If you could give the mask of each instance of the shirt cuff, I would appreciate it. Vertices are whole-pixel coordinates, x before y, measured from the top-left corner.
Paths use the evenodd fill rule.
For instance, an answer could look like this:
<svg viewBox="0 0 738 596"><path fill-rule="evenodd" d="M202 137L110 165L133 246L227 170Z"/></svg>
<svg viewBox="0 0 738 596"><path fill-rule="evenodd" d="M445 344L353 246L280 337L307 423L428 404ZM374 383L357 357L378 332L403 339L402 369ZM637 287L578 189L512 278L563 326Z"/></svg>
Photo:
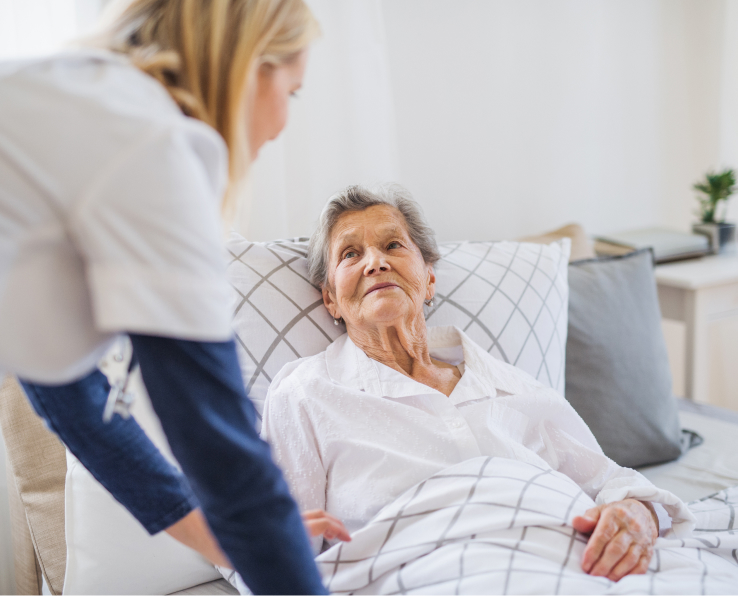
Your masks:
<svg viewBox="0 0 738 596"><path fill-rule="evenodd" d="M655 512L658 519L659 527L659 536L663 537L665 533L671 529L672 525L672 520L671 516L667 513L666 509L659 503L655 502L651 502Z"/></svg>
<svg viewBox="0 0 738 596"><path fill-rule="evenodd" d="M671 492L658 488L652 484L630 485L623 482L621 486L603 489L597 496L595 501L598 505L616 502L629 498L651 502L655 508L658 503L669 516L670 529L664 530L668 538L682 538L690 535L696 524L696 518L683 501Z"/></svg>

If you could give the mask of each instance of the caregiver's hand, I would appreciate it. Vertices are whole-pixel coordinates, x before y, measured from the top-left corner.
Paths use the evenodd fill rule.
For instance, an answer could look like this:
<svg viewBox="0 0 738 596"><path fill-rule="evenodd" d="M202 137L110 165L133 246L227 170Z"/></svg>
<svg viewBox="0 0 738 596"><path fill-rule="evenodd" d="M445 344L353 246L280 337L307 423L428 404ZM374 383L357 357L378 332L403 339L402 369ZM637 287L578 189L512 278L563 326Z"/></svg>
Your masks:
<svg viewBox="0 0 738 596"><path fill-rule="evenodd" d="M612 581L618 581L623 577L630 574L642 574L646 572L653 553L653 546L658 534L657 520L653 507L634 499L625 500L589 509L584 516L576 516L572 522L574 529L582 533L591 534L582 558L582 569L592 575L606 577Z"/></svg>
<svg viewBox="0 0 738 596"><path fill-rule="evenodd" d="M303 522L308 532L311 537L322 535L329 540L336 538L342 541L351 541L351 537L340 520L322 510L310 510L302 513Z"/></svg>

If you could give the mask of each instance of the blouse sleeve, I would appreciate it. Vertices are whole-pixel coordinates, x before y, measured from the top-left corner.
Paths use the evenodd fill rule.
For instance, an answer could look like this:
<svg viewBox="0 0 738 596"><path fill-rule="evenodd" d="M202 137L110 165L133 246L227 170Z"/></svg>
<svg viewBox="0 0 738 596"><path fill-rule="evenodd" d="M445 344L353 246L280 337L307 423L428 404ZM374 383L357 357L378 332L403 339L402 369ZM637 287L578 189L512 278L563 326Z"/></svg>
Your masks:
<svg viewBox="0 0 738 596"><path fill-rule="evenodd" d="M202 123L185 118L150 127L124 148L92 178L70 212L69 227L74 242L84 259L96 326L103 332L131 332L201 341L224 341L231 337L231 291L226 281L220 205L226 181L227 153L224 143L216 132Z"/></svg>
<svg viewBox="0 0 738 596"><path fill-rule="evenodd" d="M306 511L326 508L326 475L321 456L317 437L303 398L304 390L300 383L283 377L284 369L273 382L267 395L262 424L262 437L271 445L274 461L282 469L291 491L301 511ZM322 536L311 538L314 555L318 556L323 542Z"/></svg>
<svg viewBox="0 0 738 596"><path fill-rule="evenodd" d="M635 470L620 466L604 454L591 431L574 409L562 396L546 390L545 395L537 398L540 412L546 412L535 423L528 438L533 449L554 469L566 475L576 482L598 505L610 503L629 498L660 504L670 516L672 524L670 535L683 536L691 533L696 521L684 502L671 492L658 488ZM545 408L541 407L543 401L547 402Z"/></svg>

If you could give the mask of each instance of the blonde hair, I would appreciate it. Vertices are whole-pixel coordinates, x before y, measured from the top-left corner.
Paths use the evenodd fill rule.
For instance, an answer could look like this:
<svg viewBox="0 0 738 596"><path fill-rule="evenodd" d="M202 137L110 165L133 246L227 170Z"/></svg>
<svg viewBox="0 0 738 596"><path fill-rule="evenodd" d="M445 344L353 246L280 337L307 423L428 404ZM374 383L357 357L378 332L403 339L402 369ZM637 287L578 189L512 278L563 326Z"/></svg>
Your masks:
<svg viewBox="0 0 738 596"><path fill-rule="evenodd" d="M101 34L93 40L94 44L128 55L134 65L160 82L185 114L207 123L221 134L229 150L229 187L223 200L223 211L232 211L234 196L249 167L250 159L247 128L248 122L246 111L257 68L263 64L277 65L289 63L319 35L319 26L303 0L118 0L107 13Z"/></svg>

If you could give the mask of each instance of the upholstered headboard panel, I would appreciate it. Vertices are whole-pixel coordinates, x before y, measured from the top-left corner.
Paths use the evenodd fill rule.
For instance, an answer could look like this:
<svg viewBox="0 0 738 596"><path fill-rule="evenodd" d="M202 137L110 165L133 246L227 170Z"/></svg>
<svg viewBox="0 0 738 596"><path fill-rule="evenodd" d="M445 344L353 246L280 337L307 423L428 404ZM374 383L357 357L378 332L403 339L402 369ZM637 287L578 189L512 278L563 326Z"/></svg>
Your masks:
<svg viewBox="0 0 738 596"><path fill-rule="evenodd" d="M39 569L53 594L62 594L66 560L66 550L64 524L64 491L66 471L66 460L64 447L57 437L47 429L42 421L33 410L16 380L7 376L0 390L0 425L6 445L9 482L17 590L19 594L40 594Z"/></svg>

